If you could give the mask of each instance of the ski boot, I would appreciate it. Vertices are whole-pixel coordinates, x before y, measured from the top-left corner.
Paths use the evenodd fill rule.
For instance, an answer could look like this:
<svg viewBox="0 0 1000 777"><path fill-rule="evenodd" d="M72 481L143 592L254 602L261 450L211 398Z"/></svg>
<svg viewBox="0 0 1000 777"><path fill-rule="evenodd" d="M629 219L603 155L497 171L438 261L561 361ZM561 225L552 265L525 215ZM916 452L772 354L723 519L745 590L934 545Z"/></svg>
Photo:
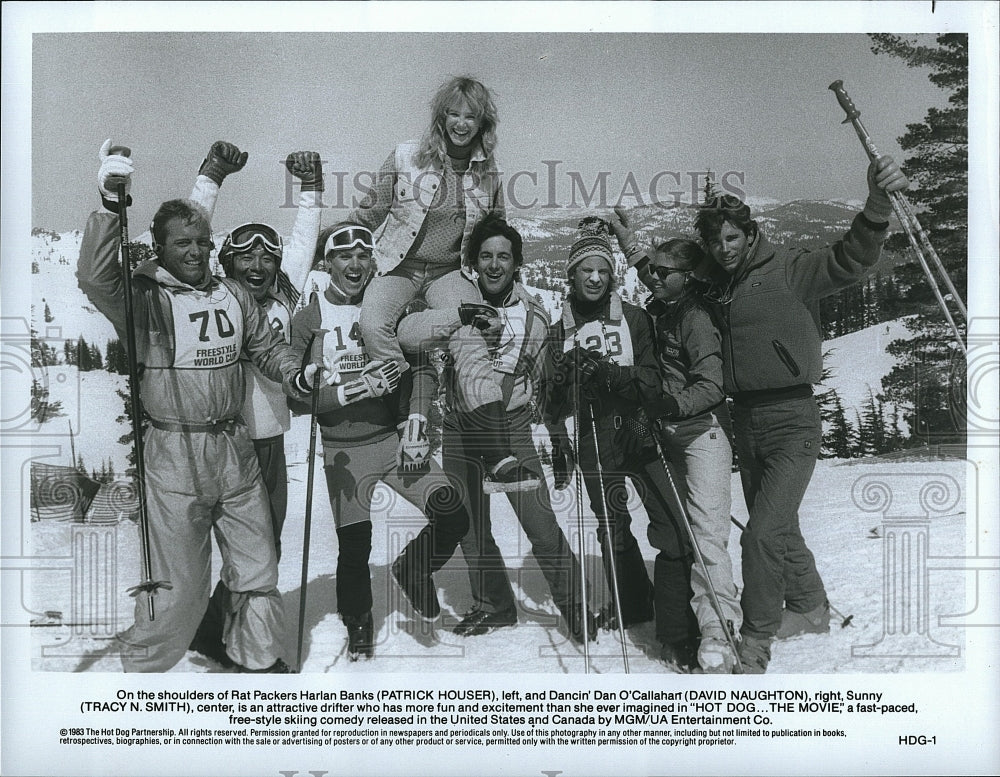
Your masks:
<svg viewBox="0 0 1000 777"><path fill-rule="evenodd" d="M775 639L786 639L808 633L815 633L820 634L829 632L831 615L829 601L824 601L821 605L807 612L802 613L787 609L783 610L781 623Z"/></svg>
<svg viewBox="0 0 1000 777"><path fill-rule="evenodd" d="M374 632L372 615L370 611L362 615L342 615L342 620L347 628L348 636L348 645L347 652L349 660L353 662L362 657L369 659L374 658Z"/></svg>
<svg viewBox="0 0 1000 777"><path fill-rule="evenodd" d="M441 611L434 582L430 574L414 568L410 558L407 554L409 547L393 562L391 570L394 578L415 612L424 621L430 623L438 619Z"/></svg>

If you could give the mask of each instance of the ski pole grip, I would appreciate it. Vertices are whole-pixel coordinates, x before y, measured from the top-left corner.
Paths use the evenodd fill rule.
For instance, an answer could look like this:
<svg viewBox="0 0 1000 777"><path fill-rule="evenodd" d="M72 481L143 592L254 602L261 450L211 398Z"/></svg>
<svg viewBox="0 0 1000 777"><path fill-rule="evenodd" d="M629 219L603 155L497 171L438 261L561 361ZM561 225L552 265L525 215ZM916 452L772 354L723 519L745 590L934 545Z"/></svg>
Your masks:
<svg viewBox="0 0 1000 777"><path fill-rule="evenodd" d="M324 366L324 336L330 331L324 328L314 329L306 352L309 356L310 361L320 367Z"/></svg>
<svg viewBox="0 0 1000 777"><path fill-rule="evenodd" d="M126 182L125 179L119 176L109 176L106 181L106 187L112 191L117 191L119 198L119 202L125 202L124 187ZM129 147L125 146L113 146L108 149L108 155L118 155L126 157L130 157L131 151Z"/></svg>
<svg viewBox="0 0 1000 777"><path fill-rule="evenodd" d="M839 79L831 83L828 88L834 92L841 107L846 112L846 118L842 123L849 123L860 117L860 112L855 106L843 86L843 81Z"/></svg>

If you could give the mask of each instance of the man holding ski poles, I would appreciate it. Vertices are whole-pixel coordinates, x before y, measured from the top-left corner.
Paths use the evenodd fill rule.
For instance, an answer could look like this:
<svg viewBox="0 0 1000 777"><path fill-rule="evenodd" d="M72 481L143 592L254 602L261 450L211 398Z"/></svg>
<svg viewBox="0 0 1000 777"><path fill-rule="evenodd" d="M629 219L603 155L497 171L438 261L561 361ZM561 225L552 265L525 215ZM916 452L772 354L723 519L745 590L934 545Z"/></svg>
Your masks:
<svg viewBox="0 0 1000 777"><path fill-rule="evenodd" d="M624 629L656 618L656 635L664 645L662 656L671 667L686 672L696 665L698 627L690 607L690 551L685 533L672 514L664 472L654 453L641 457L628 457L618 444L623 422L635 412L635 408L660 396L660 381L655 355L652 325L648 313L624 301L614 291L614 264L607 223L594 217L581 220L578 239L572 244L567 268L570 290L559 321L551 328L553 362L548 392L547 421L553 441L553 457L557 489L568 485L574 455L580 466L592 509L598 519L598 532L613 607L605 611L604 624L621 631L624 654ZM637 542L631 530L625 477L631 477L648 514L650 542L662 552L657 567L656 598ZM572 414L576 445L571 444L562 421Z"/></svg>
<svg viewBox="0 0 1000 777"><path fill-rule="evenodd" d="M879 157L868 166L868 199L842 240L817 251L778 249L764 238L745 203L732 196L716 196L700 208L694 225L725 277L708 297L722 335L724 389L734 399L734 431L749 519L741 538L743 567L741 664L746 673L764 673L771 658L771 640L808 632L821 633L829 630L830 609L824 585L799 527L798 509L810 480L820 448L822 426L811 386L820 380L822 333L818 312L818 300L858 281L878 260L892 210L888 194L908 188L908 180L890 157Z"/></svg>
<svg viewBox="0 0 1000 777"><path fill-rule="evenodd" d="M125 671L162 672L174 666L186 652L206 607L210 585L211 535L214 530L223 556L222 579L232 593L224 634L226 653L245 672L288 673L288 668L279 655L282 630L276 555L266 494L253 448L242 415L245 378L239 357L245 352L266 377L282 383L287 394L297 396L308 390L316 369L301 371L289 347L273 332L258 303L242 284L210 275L208 263L213 244L206 211L188 200L171 200L160 205L150 226L156 259L141 263L131 275L131 308L123 308L126 290L118 258L126 205L117 193L127 194L134 166L126 149L113 154L109 140L101 148L98 181L103 207L89 217L82 241L77 276L80 287L95 306L111 321L122 341L131 340L138 360L132 372L140 376L139 390L148 426L142 439L135 442L152 465L137 472L145 500L147 581L137 598L134 624L120 636ZM155 595L155 620L147 603Z"/></svg>
<svg viewBox="0 0 1000 777"><path fill-rule="evenodd" d="M277 230L267 224L252 222L235 227L227 235L219 252L219 260L227 277L243 283L263 310L271 327L286 343L290 342L291 320L310 269L314 246L314 236L318 228L323 184L321 163L316 152L297 152L289 155L286 164L291 174L302 181L296 219L290 240L285 244ZM247 424L268 497L272 528L278 561L281 557L281 535L287 511L287 469L283 435L290 429L290 414L281 384L270 379L244 354L242 360L246 376L246 390L242 415ZM191 200L203 206L211 220L224 178L243 169L248 156L232 143L216 141L209 150L192 190ZM229 593L221 579L214 591L191 648L226 666L232 665L221 639Z"/></svg>

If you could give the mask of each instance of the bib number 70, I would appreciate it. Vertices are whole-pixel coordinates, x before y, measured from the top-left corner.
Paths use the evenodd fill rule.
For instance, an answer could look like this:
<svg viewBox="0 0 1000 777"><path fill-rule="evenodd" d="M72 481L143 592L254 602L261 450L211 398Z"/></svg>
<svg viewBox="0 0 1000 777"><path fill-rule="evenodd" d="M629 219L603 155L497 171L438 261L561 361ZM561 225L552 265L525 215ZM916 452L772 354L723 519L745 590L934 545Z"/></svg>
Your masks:
<svg viewBox="0 0 1000 777"><path fill-rule="evenodd" d="M219 338L228 338L233 336L235 331L234 326L223 309L214 309L214 320ZM208 335L208 328L211 316L209 310L203 310L189 314L189 320L192 322L198 322L200 326L198 341L207 342L211 339Z"/></svg>

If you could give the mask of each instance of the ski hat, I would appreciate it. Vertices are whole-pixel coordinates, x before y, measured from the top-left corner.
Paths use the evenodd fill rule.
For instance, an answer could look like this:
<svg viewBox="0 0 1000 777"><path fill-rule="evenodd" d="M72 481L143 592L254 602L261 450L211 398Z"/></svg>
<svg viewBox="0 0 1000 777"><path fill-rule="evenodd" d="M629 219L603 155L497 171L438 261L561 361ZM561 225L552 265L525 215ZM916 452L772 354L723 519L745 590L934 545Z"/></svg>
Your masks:
<svg viewBox="0 0 1000 777"><path fill-rule="evenodd" d="M571 247L567 264L567 275L571 275L576 266L580 264L584 259L594 256L598 257L607 262L609 268L613 273L614 267L614 260L610 240L610 226L601 218L591 216L583 218L579 223L577 229L577 237Z"/></svg>

